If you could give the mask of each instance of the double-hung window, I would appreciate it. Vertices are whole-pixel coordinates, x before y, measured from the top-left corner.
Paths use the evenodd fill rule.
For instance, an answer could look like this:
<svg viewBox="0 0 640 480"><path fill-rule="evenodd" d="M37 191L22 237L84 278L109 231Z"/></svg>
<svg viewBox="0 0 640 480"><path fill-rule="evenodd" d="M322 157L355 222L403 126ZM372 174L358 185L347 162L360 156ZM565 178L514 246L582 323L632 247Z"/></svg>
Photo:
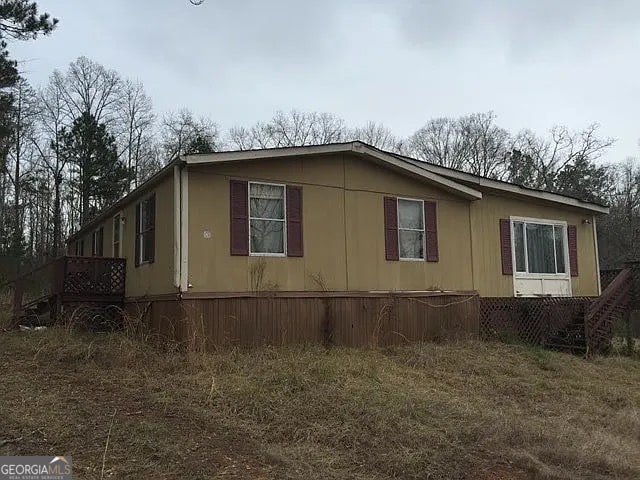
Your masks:
<svg viewBox="0 0 640 480"><path fill-rule="evenodd" d="M135 247L136 251L136 264L150 263L154 261L155 251L155 194L152 195L138 203L136 209L136 243Z"/></svg>
<svg viewBox="0 0 640 480"><path fill-rule="evenodd" d="M539 220L524 220L512 220L513 238L513 246L516 274L531 275L549 275L568 276L567 253L567 224L550 222Z"/></svg>
<svg viewBox="0 0 640 480"><path fill-rule="evenodd" d="M286 190L285 185L249 182L249 241L250 253L257 255L285 255L286 249Z"/></svg>
<svg viewBox="0 0 640 480"><path fill-rule="evenodd" d="M103 227L98 228L100 229L95 230L92 234L92 256L103 256L104 231Z"/></svg>
<svg viewBox="0 0 640 480"><path fill-rule="evenodd" d="M398 222L399 256L401 260L423 260L425 257L425 229L424 202L420 200L404 199L400 198L397 200Z"/></svg>
<svg viewBox="0 0 640 480"><path fill-rule="evenodd" d="M75 255L78 256L83 256L84 254L84 239L80 239L76 241L75 248Z"/></svg>
<svg viewBox="0 0 640 480"><path fill-rule="evenodd" d="M112 230L113 234L112 241L112 245L113 257L117 258L122 257L121 240L121 214L119 213L113 217L113 226Z"/></svg>

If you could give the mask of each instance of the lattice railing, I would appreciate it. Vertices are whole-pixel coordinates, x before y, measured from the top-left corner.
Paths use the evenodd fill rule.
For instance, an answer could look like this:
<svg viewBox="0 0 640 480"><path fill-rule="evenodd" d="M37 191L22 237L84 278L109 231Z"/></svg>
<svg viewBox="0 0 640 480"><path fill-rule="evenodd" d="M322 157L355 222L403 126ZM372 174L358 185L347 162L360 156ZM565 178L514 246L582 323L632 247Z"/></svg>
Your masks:
<svg viewBox="0 0 640 480"><path fill-rule="evenodd" d="M64 281L64 293L68 294L92 296L115 296L124 295L125 289L125 282L126 264L124 259L116 258L90 257L66 257L66 265Z"/></svg>
<svg viewBox="0 0 640 480"><path fill-rule="evenodd" d="M593 299L589 297L551 297L533 298L511 297L482 297L480 301L480 334L483 339L515 340L534 345L544 344L549 338L555 335L577 319L582 319Z"/></svg>

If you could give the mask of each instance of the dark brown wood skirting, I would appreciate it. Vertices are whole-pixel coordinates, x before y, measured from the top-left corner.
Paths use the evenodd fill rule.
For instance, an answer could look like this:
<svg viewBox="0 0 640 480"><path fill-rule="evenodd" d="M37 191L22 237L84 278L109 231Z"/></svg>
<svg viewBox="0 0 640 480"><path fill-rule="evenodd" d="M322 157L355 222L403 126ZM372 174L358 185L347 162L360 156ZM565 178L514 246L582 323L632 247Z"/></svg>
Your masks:
<svg viewBox="0 0 640 480"><path fill-rule="evenodd" d="M479 332L479 298L476 292L268 292L245 292L236 294L225 293L184 295L181 300L174 297L128 299L125 308L131 319L142 322L150 329L151 337L207 349L223 346L242 346L300 344L314 344L353 346L388 345L430 340L477 337Z"/></svg>

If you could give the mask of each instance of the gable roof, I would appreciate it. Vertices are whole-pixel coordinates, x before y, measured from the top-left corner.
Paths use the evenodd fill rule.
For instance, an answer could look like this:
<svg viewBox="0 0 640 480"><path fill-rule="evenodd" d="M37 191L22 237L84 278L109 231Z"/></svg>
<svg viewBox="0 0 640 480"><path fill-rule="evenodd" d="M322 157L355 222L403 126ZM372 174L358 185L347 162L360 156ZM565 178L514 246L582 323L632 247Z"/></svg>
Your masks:
<svg viewBox="0 0 640 480"><path fill-rule="evenodd" d="M437 184L446 190L472 200L482 199L482 192L473 187L491 190L521 197L574 208L594 214L609 214L609 207L592 202L589 202L573 197L543 190L526 187L513 183L493 179L430 163L394 153L385 151L359 141L352 142L305 146L222 152L182 156L187 164L201 164L235 162L274 158L282 158L306 155L340 153L354 153L415 177Z"/></svg>
<svg viewBox="0 0 640 480"><path fill-rule="evenodd" d="M593 202L588 202L575 197L560 194L543 190L531 188L508 182L472 174L458 170L429 163L396 154L396 156L408 162L432 172L453 180L487 189L519 196L563 205L598 214L609 214L609 207Z"/></svg>
<svg viewBox="0 0 640 480"><path fill-rule="evenodd" d="M438 186L444 190L470 200L478 200L482 198L482 193L468 186L464 185L416 165L388 152L383 151L358 141L353 142L319 145L252 150L221 152L187 155L181 157L187 165L206 164L215 164L248 161L263 159L285 158L299 156L350 153L362 156L370 160L415 178Z"/></svg>
<svg viewBox="0 0 640 480"><path fill-rule="evenodd" d="M564 195L525 187L504 181L496 180L429 163L394 153L385 151L359 141L306 146L217 152L206 154L193 154L176 157L162 169L130 193L102 211L79 230L67 238L67 242L75 240L132 201L138 198L165 178L170 175L174 167L182 164L193 165L202 165L289 157L343 153L352 153L417 179L436 185L445 190L470 200L482 199L482 192L472 186L523 197L574 208L594 214L609 214L609 208L605 206Z"/></svg>

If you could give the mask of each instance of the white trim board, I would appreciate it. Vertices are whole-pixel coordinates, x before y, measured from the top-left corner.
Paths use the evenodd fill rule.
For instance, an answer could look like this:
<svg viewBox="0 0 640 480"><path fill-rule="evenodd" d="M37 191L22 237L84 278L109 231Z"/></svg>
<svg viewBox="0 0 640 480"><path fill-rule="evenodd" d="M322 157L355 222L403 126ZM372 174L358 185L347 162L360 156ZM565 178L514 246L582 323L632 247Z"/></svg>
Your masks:
<svg viewBox="0 0 640 480"><path fill-rule="evenodd" d="M207 164L314 155L344 153L354 153L379 162L411 176L434 183L446 190L471 200L478 200L482 198L482 193L473 187L473 183L479 187L505 192L527 198L533 198L598 214L608 214L610 208L554 193L536 190L505 182L486 178L383 151L359 141L354 142L333 144L251 150L189 155L180 158L188 164ZM461 184L456 181L466 182Z"/></svg>
<svg viewBox="0 0 640 480"><path fill-rule="evenodd" d="M173 169L173 177L174 181L173 185L174 191L174 227L173 244L174 266L174 279L173 283L176 288L180 288L181 282L181 221L182 217L181 200L181 166L175 165Z"/></svg>
<svg viewBox="0 0 640 480"><path fill-rule="evenodd" d="M475 184L481 187L513 194L524 197L533 198L576 208L592 213L603 214L609 214L609 207L603 206L554 193L529 189L521 186L500 181L477 176L463 172L411 159L407 159L410 163L418 165L423 168L437 174L445 177Z"/></svg>
<svg viewBox="0 0 640 480"><path fill-rule="evenodd" d="M568 227L567 221L535 218L531 217L510 216L510 233L511 239L512 271L513 288L514 296L521 297L546 295L559 296L572 296L573 284L570 269L570 264L567 227ZM517 269L515 245L514 222L520 222L559 226L563 227L564 231L563 245L564 249L565 273L540 273L518 272ZM539 290L520 292L518 287L523 288L531 288L537 284L539 282ZM551 285L562 286L566 286L559 291L553 290L550 294L547 290L552 289ZM527 243L525 238L525 260L528 261L527 255ZM554 245L554 256L555 254L555 243Z"/></svg>
<svg viewBox="0 0 640 480"><path fill-rule="evenodd" d="M188 250L189 244L189 201L188 203L189 192L188 187L189 183L188 174L188 168L185 167L180 170L180 181L181 185L180 192L180 273L180 292L187 292L189 287L189 274L188 270L189 254Z"/></svg>

